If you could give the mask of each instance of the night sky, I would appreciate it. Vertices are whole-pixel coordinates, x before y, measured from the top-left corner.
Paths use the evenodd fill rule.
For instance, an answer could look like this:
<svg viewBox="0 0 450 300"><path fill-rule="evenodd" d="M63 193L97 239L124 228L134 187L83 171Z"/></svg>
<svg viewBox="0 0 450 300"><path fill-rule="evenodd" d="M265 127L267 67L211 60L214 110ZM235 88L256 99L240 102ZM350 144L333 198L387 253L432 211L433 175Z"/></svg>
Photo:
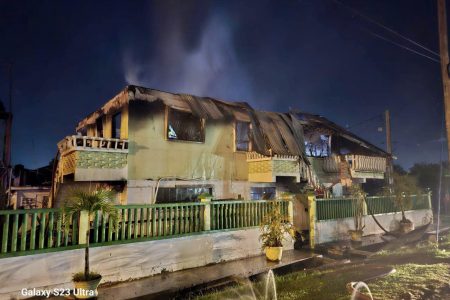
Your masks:
<svg viewBox="0 0 450 300"><path fill-rule="evenodd" d="M45 165L55 156L57 142L74 131L77 122L102 105L130 83L163 90L249 102L254 108L262 110L287 111L291 108L322 115L351 130L384 149L385 138L383 115L385 108L392 111L393 149L399 163L408 168L416 162L440 161L443 110L440 64L381 39L378 35L416 50L420 49L373 24L332 0L262 1L0 1L0 63L14 62L12 155L13 163L20 163L31 169ZM340 0L347 5L436 52L438 47L436 0L371 0L361 1ZM8 104L8 79L6 67L0 68L0 99ZM434 58L433 54L420 51Z"/></svg>

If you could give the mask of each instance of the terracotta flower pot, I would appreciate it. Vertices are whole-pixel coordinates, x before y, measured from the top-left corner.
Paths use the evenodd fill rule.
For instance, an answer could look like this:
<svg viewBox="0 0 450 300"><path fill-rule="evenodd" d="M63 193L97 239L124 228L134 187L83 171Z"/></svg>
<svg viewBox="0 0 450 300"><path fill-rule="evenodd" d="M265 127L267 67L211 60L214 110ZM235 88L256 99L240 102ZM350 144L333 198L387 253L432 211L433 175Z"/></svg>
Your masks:
<svg viewBox="0 0 450 300"><path fill-rule="evenodd" d="M282 258L282 253L283 247L266 247L266 258L271 261L280 261Z"/></svg>
<svg viewBox="0 0 450 300"><path fill-rule="evenodd" d="M87 299L97 297L98 293L97 288L102 278L101 277L99 278L88 281L74 281L75 289L74 294L76 298L81 299Z"/></svg>

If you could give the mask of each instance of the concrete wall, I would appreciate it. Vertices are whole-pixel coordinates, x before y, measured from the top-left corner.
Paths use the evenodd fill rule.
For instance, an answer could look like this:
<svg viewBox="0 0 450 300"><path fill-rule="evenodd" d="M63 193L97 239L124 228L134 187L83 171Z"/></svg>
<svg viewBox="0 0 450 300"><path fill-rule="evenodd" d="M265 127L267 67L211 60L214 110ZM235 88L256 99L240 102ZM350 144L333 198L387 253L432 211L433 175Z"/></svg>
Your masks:
<svg viewBox="0 0 450 300"><path fill-rule="evenodd" d="M173 271L202 266L213 263L243 258L261 254L261 245L259 239L259 228L242 230L212 233L161 240L142 242L91 248L91 269L103 275L102 282L112 282L138 278L157 274L163 271ZM72 288L71 275L83 269L84 249L73 250L41 254L0 259L0 299L7 299L11 297L24 298L19 295L21 288ZM293 249L293 242L285 242L285 249Z"/></svg>
<svg viewBox="0 0 450 300"><path fill-rule="evenodd" d="M348 231L354 229L353 218L343 218L345 219L340 219L324 221L317 221L315 227L315 243L317 244L341 240L345 240L350 238ZM428 209L421 210L407 211L405 216L409 219L414 222L415 226L419 226L428 224L432 220L433 216L432 211ZM389 231L395 230L399 228L399 222L401 219L401 212L375 215L375 216L382 226ZM364 236L368 235L384 233L378 226L370 215L363 217L365 225L364 232Z"/></svg>
<svg viewBox="0 0 450 300"><path fill-rule="evenodd" d="M199 178L211 180L247 180L248 172L245 152L234 152L234 123L230 121L223 121L205 120L205 143L166 140L165 134L165 106L160 103L151 103L140 101L134 101L129 103L129 135L128 180L140 180L157 179L162 177Z"/></svg>

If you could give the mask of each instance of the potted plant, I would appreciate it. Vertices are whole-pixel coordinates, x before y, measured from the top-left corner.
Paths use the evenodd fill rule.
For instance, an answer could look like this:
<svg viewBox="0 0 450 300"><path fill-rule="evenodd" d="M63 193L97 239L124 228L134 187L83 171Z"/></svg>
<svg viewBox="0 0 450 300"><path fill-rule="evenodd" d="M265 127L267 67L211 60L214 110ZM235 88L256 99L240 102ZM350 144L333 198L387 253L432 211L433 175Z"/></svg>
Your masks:
<svg viewBox="0 0 450 300"><path fill-rule="evenodd" d="M406 174L402 175L394 172L393 177L393 184L392 188L388 189L388 192L393 199L398 209L400 209L402 216L400 223L400 232L405 233L409 232L414 230L414 223L410 220L406 218L405 211L411 208L412 204L411 197L413 195L418 195L420 192L415 178L410 175Z"/></svg>
<svg viewBox="0 0 450 300"><path fill-rule="evenodd" d="M348 230L351 237L351 240L357 242L361 242L365 225L363 225L364 207L365 202L366 194L362 189L360 185L354 184L349 188L352 201L353 208L354 214L353 219L354 217L354 230Z"/></svg>
<svg viewBox="0 0 450 300"><path fill-rule="evenodd" d="M263 219L263 221L260 225L261 234L260 239L262 242L262 247L265 252L267 259L271 261L279 261L282 257L283 241L289 236L293 239L295 239L295 230L293 224L289 222L286 218L286 216L282 214L280 204L277 202L273 202L272 207Z"/></svg>
<svg viewBox="0 0 450 300"><path fill-rule="evenodd" d="M89 243L90 231L93 227L91 220L95 212L100 211L103 218L107 214L112 221L112 224L116 224L117 216L117 211L112 202L114 194L114 192L107 189L99 188L94 190L82 189L73 190L68 198L64 202L62 208L62 216L65 228L69 228L70 224L70 219L75 215L79 215L84 212L87 213L87 218L89 225L86 230L85 265L83 272L79 272L73 275L73 279L75 287L75 296L78 298L85 299L95 297L98 295L97 288L102 278L100 274L90 271L89 256Z"/></svg>

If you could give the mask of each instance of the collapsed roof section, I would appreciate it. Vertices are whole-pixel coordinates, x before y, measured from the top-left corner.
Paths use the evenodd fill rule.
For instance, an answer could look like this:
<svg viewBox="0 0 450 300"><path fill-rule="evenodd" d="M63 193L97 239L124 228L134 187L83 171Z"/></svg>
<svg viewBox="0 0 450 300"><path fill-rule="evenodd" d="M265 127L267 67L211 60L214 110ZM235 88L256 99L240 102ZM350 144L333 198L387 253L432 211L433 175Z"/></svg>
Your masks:
<svg viewBox="0 0 450 300"><path fill-rule="evenodd" d="M386 157L391 156L387 152L374 145L367 141L361 138L344 128L331 121L326 118L321 116L303 112L297 111L293 112L298 119L301 124L304 131L305 137L313 133L317 133L329 135L333 135L336 140L336 137L341 137L347 140L356 145L361 147L359 150L371 153L378 156ZM358 155L358 150L355 150L351 152ZM344 142L339 146L343 146ZM346 154L344 153L338 153L341 154Z"/></svg>
<svg viewBox="0 0 450 300"><path fill-rule="evenodd" d="M304 141L302 125L294 115L274 112L268 112L256 111L248 104L244 102L230 102L208 97L201 97L183 94L175 94L147 88L135 86L128 86L108 102L101 108L88 116L78 124L77 131L89 125L95 124L96 120L103 115L113 113L132 101L162 102L165 105L172 108L185 111L207 120L212 120L233 119L239 121L252 123L251 137L253 148L252 150L266 156L283 155L292 155L297 156L309 163L304 153Z"/></svg>

